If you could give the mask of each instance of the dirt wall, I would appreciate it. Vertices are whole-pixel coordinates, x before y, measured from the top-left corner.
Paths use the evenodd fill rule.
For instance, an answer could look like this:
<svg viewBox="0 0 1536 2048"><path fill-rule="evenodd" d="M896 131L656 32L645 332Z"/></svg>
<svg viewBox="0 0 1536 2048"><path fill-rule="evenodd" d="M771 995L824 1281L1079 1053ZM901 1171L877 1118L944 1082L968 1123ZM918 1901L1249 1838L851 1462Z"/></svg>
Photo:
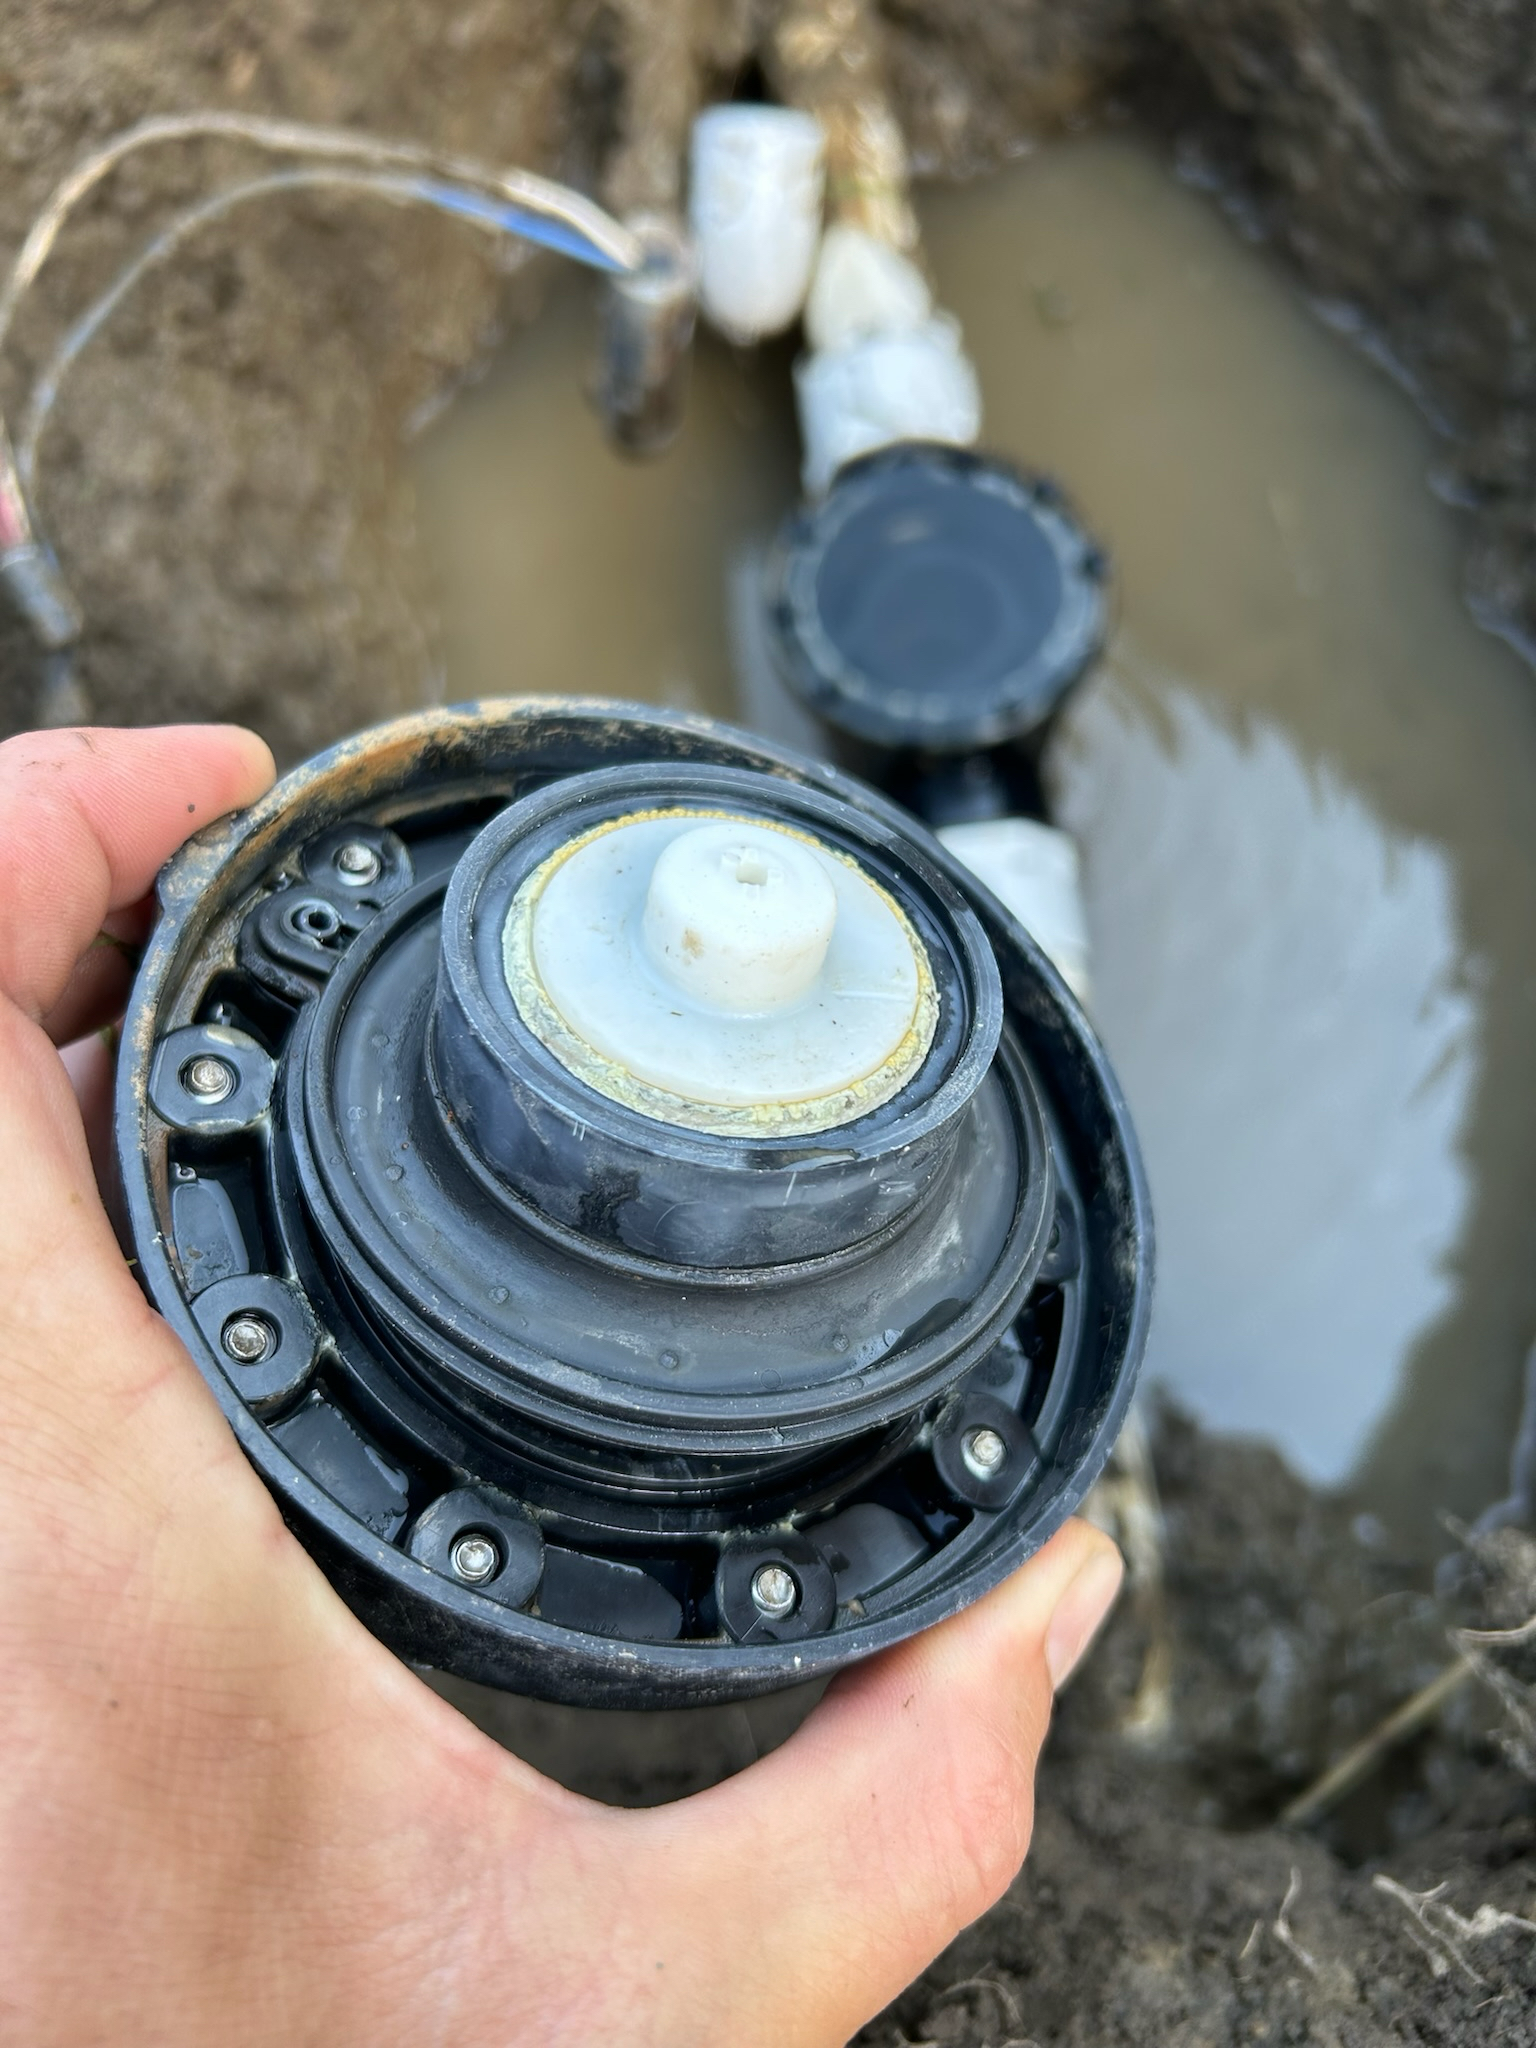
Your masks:
<svg viewBox="0 0 1536 2048"><path fill-rule="evenodd" d="M249 718L291 759L346 728L430 697L441 686L430 590L422 586L401 444L413 421L537 301L531 280L513 292L474 231L392 209L310 197L269 201L205 232L199 256L148 278L71 382L46 445L40 507L88 612L81 676L96 714L113 720L200 714ZM1331 308L1406 375L1449 429L1440 485L1469 505L1468 586L1486 613L1536 633L1536 121L1536 15L1510 0L1152 0L884 0L892 75L920 167L969 175L1056 129L1118 109L1162 130L1188 169L1218 181ZM13 252L47 189L89 144L149 113L206 105L348 124L568 173L619 198L666 181L626 114L636 94L674 123L689 96L663 74L688 62L716 92L740 82L774 12L772 0L390 0L360 13L329 0L278 0L260 11L177 0L0 0L0 256ZM72 231L19 325L0 377L0 407L13 412L41 355L165 211L252 159L199 144L159 150L114 178ZM41 669L23 635L0 627L0 717L11 730L34 717Z"/></svg>

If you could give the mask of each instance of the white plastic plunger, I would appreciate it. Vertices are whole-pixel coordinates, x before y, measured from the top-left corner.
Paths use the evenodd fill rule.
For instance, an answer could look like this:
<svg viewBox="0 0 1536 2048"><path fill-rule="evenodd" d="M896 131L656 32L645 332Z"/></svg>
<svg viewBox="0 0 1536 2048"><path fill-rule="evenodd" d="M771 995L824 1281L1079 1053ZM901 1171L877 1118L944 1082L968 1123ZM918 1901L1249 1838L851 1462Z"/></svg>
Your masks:
<svg viewBox="0 0 1536 2048"><path fill-rule="evenodd" d="M552 856L520 890L508 921L504 946L509 984L526 1022L581 1079L644 1113L707 1130L809 1131L864 1114L905 1086L929 1049L938 1010L932 975L921 941L893 899L857 863L797 831L762 820L669 809L612 821Z"/></svg>
<svg viewBox="0 0 1536 2048"><path fill-rule="evenodd" d="M696 826L671 841L655 863L645 900L641 927L647 953L679 990L701 1004L735 1016L777 1010L804 997L824 967L838 912L836 891L822 860L807 846L758 827L718 822Z"/></svg>

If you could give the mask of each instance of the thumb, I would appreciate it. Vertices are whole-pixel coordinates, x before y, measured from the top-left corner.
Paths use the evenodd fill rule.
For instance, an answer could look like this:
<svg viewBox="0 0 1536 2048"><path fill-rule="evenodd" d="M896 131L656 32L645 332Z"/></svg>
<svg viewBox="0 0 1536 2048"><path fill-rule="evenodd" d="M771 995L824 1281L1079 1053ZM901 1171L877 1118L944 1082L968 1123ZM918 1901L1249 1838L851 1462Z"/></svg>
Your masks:
<svg viewBox="0 0 1536 2048"><path fill-rule="evenodd" d="M126 993L125 964L112 946L88 954L83 984L60 1010L74 972L111 913L121 913L144 897L164 861L196 828L262 794L273 778L272 754L256 735L231 727L188 726L141 730L84 729L25 734L0 744L0 990L33 1019L47 1018L58 1041L81 1034L111 1014L110 995Z"/></svg>
<svg viewBox="0 0 1536 2048"><path fill-rule="evenodd" d="M740 2024L750 2012L764 2048L835 2048L906 1986L949 1941L1002 1894L1022 1863L1032 1827L1034 1774L1054 1695L1113 1603L1124 1568L1111 1541L1082 1521L1073 1521L1006 1583L974 1607L838 1680L798 1734L769 1758L711 1792L644 1818L671 1839L649 1867L661 1880L656 1901L671 1925L709 1926L713 1971L700 1979L699 1999L721 2001L719 2033L702 2024L698 2037L750 2048Z"/></svg>

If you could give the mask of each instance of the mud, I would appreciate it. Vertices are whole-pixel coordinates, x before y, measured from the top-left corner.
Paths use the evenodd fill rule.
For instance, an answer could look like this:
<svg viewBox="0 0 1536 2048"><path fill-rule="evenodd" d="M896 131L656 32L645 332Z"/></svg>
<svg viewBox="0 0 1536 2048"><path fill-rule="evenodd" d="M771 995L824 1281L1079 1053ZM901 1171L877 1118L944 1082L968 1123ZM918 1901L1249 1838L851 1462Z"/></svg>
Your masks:
<svg viewBox="0 0 1536 2048"><path fill-rule="evenodd" d="M1310 1494L1268 1450L1219 1443L1169 1416L1155 1444L1167 1522L1175 1735L1148 1746L1116 1732L1138 1680L1146 1643L1129 1609L1061 1704L1042 1773L1032 1856L1009 1894L858 2040L863 2048L1000 2048L1007 2042L1053 2048L1175 2048L1256 2041L1389 2048L1536 2042L1536 1780L1517 1725L1486 1685L1468 1684L1427 1734L1393 1754L1321 1828L1304 1834L1273 1825L1287 1793L1449 1660L1446 1611L1417 1591L1413 1567L1363 1539L1343 1508ZM1497 1622L1528 1609L1536 1544L1523 1537L1480 1583L1478 1618Z"/></svg>
<svg viewBox="0 0 1536 2048"><path fill-rule="evenodd" d="M1432 1602L1422 1563L1379 1523L1291 1478L1273 1452L1217 1441L1170 1419L1154 1446L1167 1520L1164 1643L1172 1689L1161 1733L1135 1744L1121 1727L1144 1682L1156 1604L1131 1603L1061 1710L1042 1777L1035 1853L1013 1892L862 2037L868 2047L1177 2048L1264 2040L1363 2047L1535 2042L1536 1909L1536 1786L1521 1720L1536 1673L1511 1656L1505 1686L1474 1682L1309 1834L1275 1825L1285 1801L1448 1660L1453 1619L1511 1627L1536 1605L1536 1575L1518 1544L1465 1574L1459 1614ZM453 562L421 544L407 441L543 301L546 272L506 269L468 229L311 197L210 230L201 260L150 279L74 382L45 449L41 510L87 609L82 678L97 716L131 722L187 715L246 718L291 761L347 729L440 696L463 661ZM892 76L923 169L971 176L1091 120L1136 124L1281 256L1328 317L1419 396L1440 433L1437 483L1467 511L1466 579L1482 614L1516 636L1536 634L1536 239L1532 235L1535 69L1527 11L1495 0L1042 0L887 0ZM676 121L690 94L654 52L665 46L719 92L746 75L757 26L750 0L388 2L360 13L327 0L279 0L257 12L178 0L0 0L0 253L14 250L43 195L86 146L151 111L222 105L371 127L568 175L625 196L664 189L669 166L647 160L629 100L642 89ZM235 168L237 154L192 147L119 177L70 237L0 368L0 404L11 410L46 348L164 214ZM692 1744L659 1758L638 1738L594 1778L591 1740L515 1713L505 1733L546 1767L615 1800L677 1795L694 1782ZM617 687L617 674L560 678L556 639L510 651L527 614L505 611L505 666L471 685ZM19 631L0 626L0 721L16 730L35 716L41 669ZM711 702L711 661L680 671L660 607L644 630L658 695ZM787 1733L789 1708L717 1733L731 1768ZM724 357L702 376L704 418L756 402ZM721 600L649 534L658 586L676 574L729 639ZM758 421L766 476L783 477L780 423ZM1427 1466L1444 1431L1427 1430L1406 1447ZM760 510L756 499L727 509L744 536Z"/></svg>
<svg viewBox="0 0 1536 2048"><path fill-rule="evenodd" d="M209 230L198 257L147 278L71 383L42 455L41 511L87 612L82 678L96 716L130 722L190 715L240 718L260 727L288 761L353 727L430 699L436 666L413 543L413 495L398 452L409 420L477 358L515 308L484 238L452 224L363 202L296 197L267 202ZM402 0L363 13L316 0L284 0L260 10L207 9L187 0L122 6L10 3L0 33L0 241L13 250L48 189L88 146L149 113L210 106L271 112L419 138L510 163L579 165L578 141L602 126L589 102L605 93L593 9L551 4L437 6ZM12 407L40 357L167 213L253 162L232 145L177 144L141 155L71 231L22 312L0 399ZM0 646L7 725L32 723L41 672L14 632Z"/></svg>
<svg viewBox="0 0 1536 2048"><path fill-rule="evenodd" d="M251 719L290 760L361 721L432 699L441 687L442 653L399 444L422 415L537 303L537 282L509 290L487 246L467 228L314 196L276 200L206 233L201 261L149 279L80 372L45 449L42 508L88 613L82 678L98 716L130 720L198 713ZM1083 0L1067 9L1043 0L889 0L890 69L920 169L978 173L1069 125L1131 112L1176 151L1189 174L1221 185L1251 231L1268 234L1337 318L1414 383L1447 430L1441 485L1473 506L1468 572L1477 602L1516 631L1536 628L1536 366L1528 336L1536 305L1536 245L1529 233L1536 80L1523 11L1493 0L1157 0ZM645 143L646 124L675 133L695 92L741 83L772 8L746 0L468 0L454 7L398 0L359 16L328 0L281 0L255 13L178 1L6 0L0 11L0 248L14 249L46 191L88 145L147 113L208 105L346 123L566 173L621 200L664 193L671 171ZM250 159L193 144L140 160L89 210L31 302L0 380L0 406L14 407L39 356L165 211ZM41 668L19 632L0 634L0 721L17 730L35 715Z"/></svg>

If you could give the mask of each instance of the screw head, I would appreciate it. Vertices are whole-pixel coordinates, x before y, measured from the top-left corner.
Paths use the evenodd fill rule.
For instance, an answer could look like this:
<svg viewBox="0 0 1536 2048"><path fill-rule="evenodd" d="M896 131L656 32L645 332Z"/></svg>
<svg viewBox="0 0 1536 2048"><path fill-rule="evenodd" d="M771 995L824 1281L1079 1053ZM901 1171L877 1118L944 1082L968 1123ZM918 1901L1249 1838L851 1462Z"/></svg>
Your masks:
<svg viewBox="0 0 1536 2048"><path fill-rule="evenodd" d="M341 877L350 885L361 888L377 880L382 872L383 862L378 852L364 841L347 841L338 849L334 857L334 864Z"/></svg>
<svg viewBox="0 0 1536 2048"><path fill-rule="evenodd" d="M227 1320L221 1334L222 1346L227 1355L240 1364L249 1365L262 1362L276 1350L278 1341L276 1332L264 1317L249 1311L238 1313Z"/></svg>
<svg viewBox="0 0 1536 2048"><path fill-rule="evenodd" d="M759 1567L752 1580L751 1589L753 1602L760 1614L771 1620L783 1620L795 1611L800 1597L799 1586L792 1572L782 1564L770 1563Z"/></svg>
<svg viewBox="0 0 1536 2048"><path fill-rule="evenodd" d="M453 1544L450 1553L450 1562L457 1577L468 1585L483 1584L495 1576L501 1565L500 1553L494 1541L482 1533L471 1531L460 1535Z"/></svg>
<svg viewBox="0 0 1536 2048"><path fill-rule="evenodd" d="M199 1102L212 1105L224 1100L232 1094L238 1084L238 1073L228 1061L210 1054L194 1057L182 1071L182 1081L188 1092Z"/></svg>
<svg viewBox="0 0 1536 2048"><path fill-rule="evenodd" d="M962 1439L961 1456L967 1469L976 1480L984 1482L996 1477L1006 1462L1008 1455L1008 1446L1002 1435L996 1430L986 1426L980 1426L967 1431Z"/></svg>

